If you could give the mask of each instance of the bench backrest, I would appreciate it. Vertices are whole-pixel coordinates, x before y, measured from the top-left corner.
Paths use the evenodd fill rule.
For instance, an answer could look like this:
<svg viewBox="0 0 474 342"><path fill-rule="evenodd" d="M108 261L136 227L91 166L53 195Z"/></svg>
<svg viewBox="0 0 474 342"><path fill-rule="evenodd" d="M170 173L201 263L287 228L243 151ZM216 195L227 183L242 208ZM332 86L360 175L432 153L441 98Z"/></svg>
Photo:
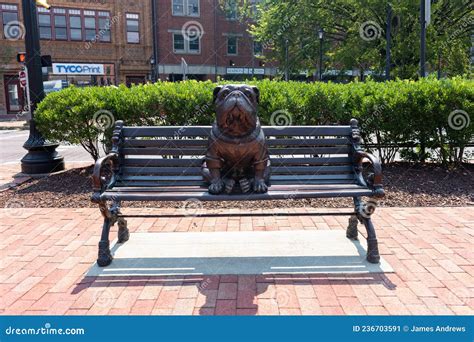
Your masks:
<svg viewBox="0 0 474 342"><path fill-rule="evenodd" d="M116 144L121 161L120 177L116 186L150 187L155 186L175 186L204 185L201 175L201 163L206 152L211 126L163 127L121 127L114 132ZM351 137L352 131L351 126L290 126L286 127L264 126L263 129L266 135L272 167L271 178L271 185L282 184L339 184L356 183L351 156L353 147Z"/></svg>

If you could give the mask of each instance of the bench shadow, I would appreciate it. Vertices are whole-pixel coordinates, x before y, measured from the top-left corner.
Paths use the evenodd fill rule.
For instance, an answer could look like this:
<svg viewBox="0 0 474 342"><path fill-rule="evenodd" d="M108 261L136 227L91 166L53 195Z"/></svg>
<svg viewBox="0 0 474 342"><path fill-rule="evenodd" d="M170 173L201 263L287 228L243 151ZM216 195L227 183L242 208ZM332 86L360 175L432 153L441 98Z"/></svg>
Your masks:
<svg viewBox="0 0 474 342"><path fill-rule="evenodd" d="M221 283L234 282L238 288L236 300L243 315L256 315L258 311L257 297L264 294L265 298L278 302L289 298L293 294L282 291L277 285L287 285L302 286L310 284L316 286L344 284L342 285L379 284L390 290L397 288L383 272L393 272L388 264L370 264L365 259L365 250L359 241L352 241L358 251L355 255L327 256L276 256L248 257L199 257L151 258L116 258L108 267L100 268L95 264L73 290L72 295L91 288L104 288L116 286L161 286L164 290L168 286L191 286L197 289L189 289L198 299L199 315L220 314L215 311L218 292ZM116 244L113 248L113 252L120 248L121 244Z"/></svg>
<svg viewBox="0 0 474 342"><path fill-rule="evenodd" d="M199 315L225 315L225 313L216 312L216 302L218 298L218 291L220 284L231 282L235 283L238 288L237 295L237 301L242 314L250 316L257 315L258 311L257 297L265 293L265 298L271 301L276 305L281 304L281 301L290 300L292 293L274 286L283 285L294 285L296 292L298 286L359 285L366 285L377 284L382 285L388 290L395 290L396 286L384 273L367 273L365 274L303 274L249 275L238 276L232 275L220 275L156 276L102 276L98 277L86 276L80 281L72 291L72 294L78 294L87 289L103 290L113 287L124 287L131 288L135 287L160 286L164 288L160 291L166 291L167 286L195 287L198 293ZM250 280L250 286L244 281L245 288L241 289L241 279Z"/></svg>

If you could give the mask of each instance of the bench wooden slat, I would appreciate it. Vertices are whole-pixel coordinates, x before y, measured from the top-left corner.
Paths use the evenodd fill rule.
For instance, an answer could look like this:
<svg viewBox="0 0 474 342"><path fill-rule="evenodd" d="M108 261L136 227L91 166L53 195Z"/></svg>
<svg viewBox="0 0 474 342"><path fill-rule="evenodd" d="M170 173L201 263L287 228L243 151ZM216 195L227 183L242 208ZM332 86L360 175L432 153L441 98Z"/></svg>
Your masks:
<svg viewBox="0 0 474 342"><path fill-rule="evenodd" d="M169 166L167 167L176 166L186 167L201 166L204 159L200 158L142 158L124 158L124 166Z"/></svg>
<svg viewBox="0 0 474 342"><path fill-rule="evenodd" d="M280 166L289 165L323 165L346 164L351 164L351 159L348 157L323 157L301 158L284 157L282 158L271 158L272 166L276 166L276 167Z"/></svg>
<svg viewBox="0 0 474 342"><path fill-rule="evenodd" d="M359 189L319 190L307 191L303 192L291 190L286 191L282 190L270 191L266 193L260 194L253 193L249 194L230 194L210 195L207 191L187 193L188 192L129 192L125 193L115 192L106 192L101 195L101 199L131 200L134 201L151 201L155 200L164 201L179 201L193 199L198 199L202 201L214 201L257 200L267 200L309 198L340 197L345 197L368 196L372 194L372 190L361 188Z"/></svg>
<svg viewBox="0 0 474 342"><path fill-rule="evenodd" d="M124 186L118 187L107 191L118 192L171 192L202 192L205 188L207 191L207 186L203 184L204 185L195 185L187 186L182 184L175 186L170 186L166 185L162 186L157 186L155 182L154 186L150 186L145 188L132 186ZM362 188L360 185L352 183L346 183L336 184L330 183L332 184L309 184L303 188L296 184L272 184L270 191L281 190L288 190L292 189L296 191L330 190L351 189L358 189Z"/></svg>
<svg viewBox="0 0 474 342"><path fill-rule="evenodd" d="M167 139L125 139L123 146L124 148L137 147L166 147L170 148L185 147L207 147L208 143L207 138L197 139L179 139L169 138ZM267 145L270 147L281 147L298 146L302 147L323 146L328 146L349 145L350 143L349 138L313 138L303 137L305 138L267 139Z"/></svg>
<svg viewBox="0 0 474 342"><path fill-rule="evenodd" d="M348 136L351 134L351 130L350 126L289 126L285 127L277 126L263 126L263 129L266 136L276 136L280 137L285 136Z"/></svg>
<svg viewBox="0 0 474 342"><path fill-rule="evenodd" d="M287 175L273 175L273 173L270 177L271 181L282 180L292 181L317 180L324 180L347 179L354 179L354 174L331 174L323 175L319 174ZM155 182L164 181L174 181L178 182L185 181L203 181L202 176L196 175L182 175L174 176L170 175L160 176L155 175L149 176L124 175L120 177L120 181L157 181Z"/></svg>
<svg viewBox="0 0 474 342"><path fill-rule="evenodd" d="M143 148L135 148L124 148L121 152L125 155L169 155L173 156L190 155L205 155L207 151L207 147L197 148L181 147L183 148L153 148L149 147ZM342 145L344 146L332 147L304 147L282 148L269 148L269 155L294 155L317 154L348 154L350 150L349 146Z"/></svg>
<svg viewBox="0 0 474 342"><path fill-rule="evenodd" d="M135 127L123 127L122 131L123 137L154 137L158 136L177 137L208 136L211 128L210 126L170 126L148 127L139 126ZM262 126L266 136L349 136L351 132L350 126L289 126L285 127L279 126Z"/></svg>
<svg viewBox="0 0 474 342"><path fill-rule="evenodd" d="M172 180L150 181L129 180L125 181L121 181L119 180L114 187L127 186L147 187L160 186L201 186L206 187L206 183L204 181L190 180ZM271 188L275 185L298 185L306 187L308 185L331 184L355 184L355 179L329 179L307 180L302 180L295 179L291 180L277 180L271 181Z"/></svg>
<svg viewBox="0 0 474 342"><path fill-rule="evenodd" d="M272 167L271 171L273 175L278 174L315 174L338 173L353 173L353 167L349 165L341 165L339 166L288 166ZM162 175L166 174L173 175L179 175L183 174L190 175L202 175L201 167L131 167L127 166L122 168L122 173L125 175Z"/></svg>

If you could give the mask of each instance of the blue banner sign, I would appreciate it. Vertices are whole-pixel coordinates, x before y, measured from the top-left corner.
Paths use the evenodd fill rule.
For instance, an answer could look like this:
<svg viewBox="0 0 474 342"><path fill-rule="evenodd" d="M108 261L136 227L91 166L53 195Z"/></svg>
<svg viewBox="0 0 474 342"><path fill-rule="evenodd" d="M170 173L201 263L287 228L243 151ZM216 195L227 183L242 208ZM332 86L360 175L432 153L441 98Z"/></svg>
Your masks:
<svg viewBox="0 0 474 342"><path fill-rule="evenodd" d="M15 341L84 341L119 342L123 341L140 342L154 341L163 342L185 341L200 342L239 342L268 341L275 342L282 341L289 342L320 341L360 341L369 342L412 341L416 342L427 341L472 342L474 338L472 327L474 318L466 316L305 316L301 317L291 316L262 316L258 317L244 316L191 317L187 316L0 316L0 342Z"/></svg>

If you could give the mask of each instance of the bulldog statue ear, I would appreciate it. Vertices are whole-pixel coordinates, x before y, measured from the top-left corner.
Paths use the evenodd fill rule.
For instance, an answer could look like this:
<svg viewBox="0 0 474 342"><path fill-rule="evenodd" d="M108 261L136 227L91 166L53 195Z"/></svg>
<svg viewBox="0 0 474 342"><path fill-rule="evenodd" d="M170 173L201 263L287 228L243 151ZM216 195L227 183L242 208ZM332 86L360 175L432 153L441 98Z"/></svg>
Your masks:
<svg viewBox="0 0 474 342"><path fill-rule="evenodd" d="M259 87L253 86L252 87L252 88L256 95L256 100L258 104L260 101L260 92L258 88Z"/></svg>
<svg viewBox="0 0 474 342"><path fill-rule="evenodd" d="M221 89L222 91L223 86L216 86L213 92L213 103L215 103L217 98L217 96L220 91Z"/></svg>

